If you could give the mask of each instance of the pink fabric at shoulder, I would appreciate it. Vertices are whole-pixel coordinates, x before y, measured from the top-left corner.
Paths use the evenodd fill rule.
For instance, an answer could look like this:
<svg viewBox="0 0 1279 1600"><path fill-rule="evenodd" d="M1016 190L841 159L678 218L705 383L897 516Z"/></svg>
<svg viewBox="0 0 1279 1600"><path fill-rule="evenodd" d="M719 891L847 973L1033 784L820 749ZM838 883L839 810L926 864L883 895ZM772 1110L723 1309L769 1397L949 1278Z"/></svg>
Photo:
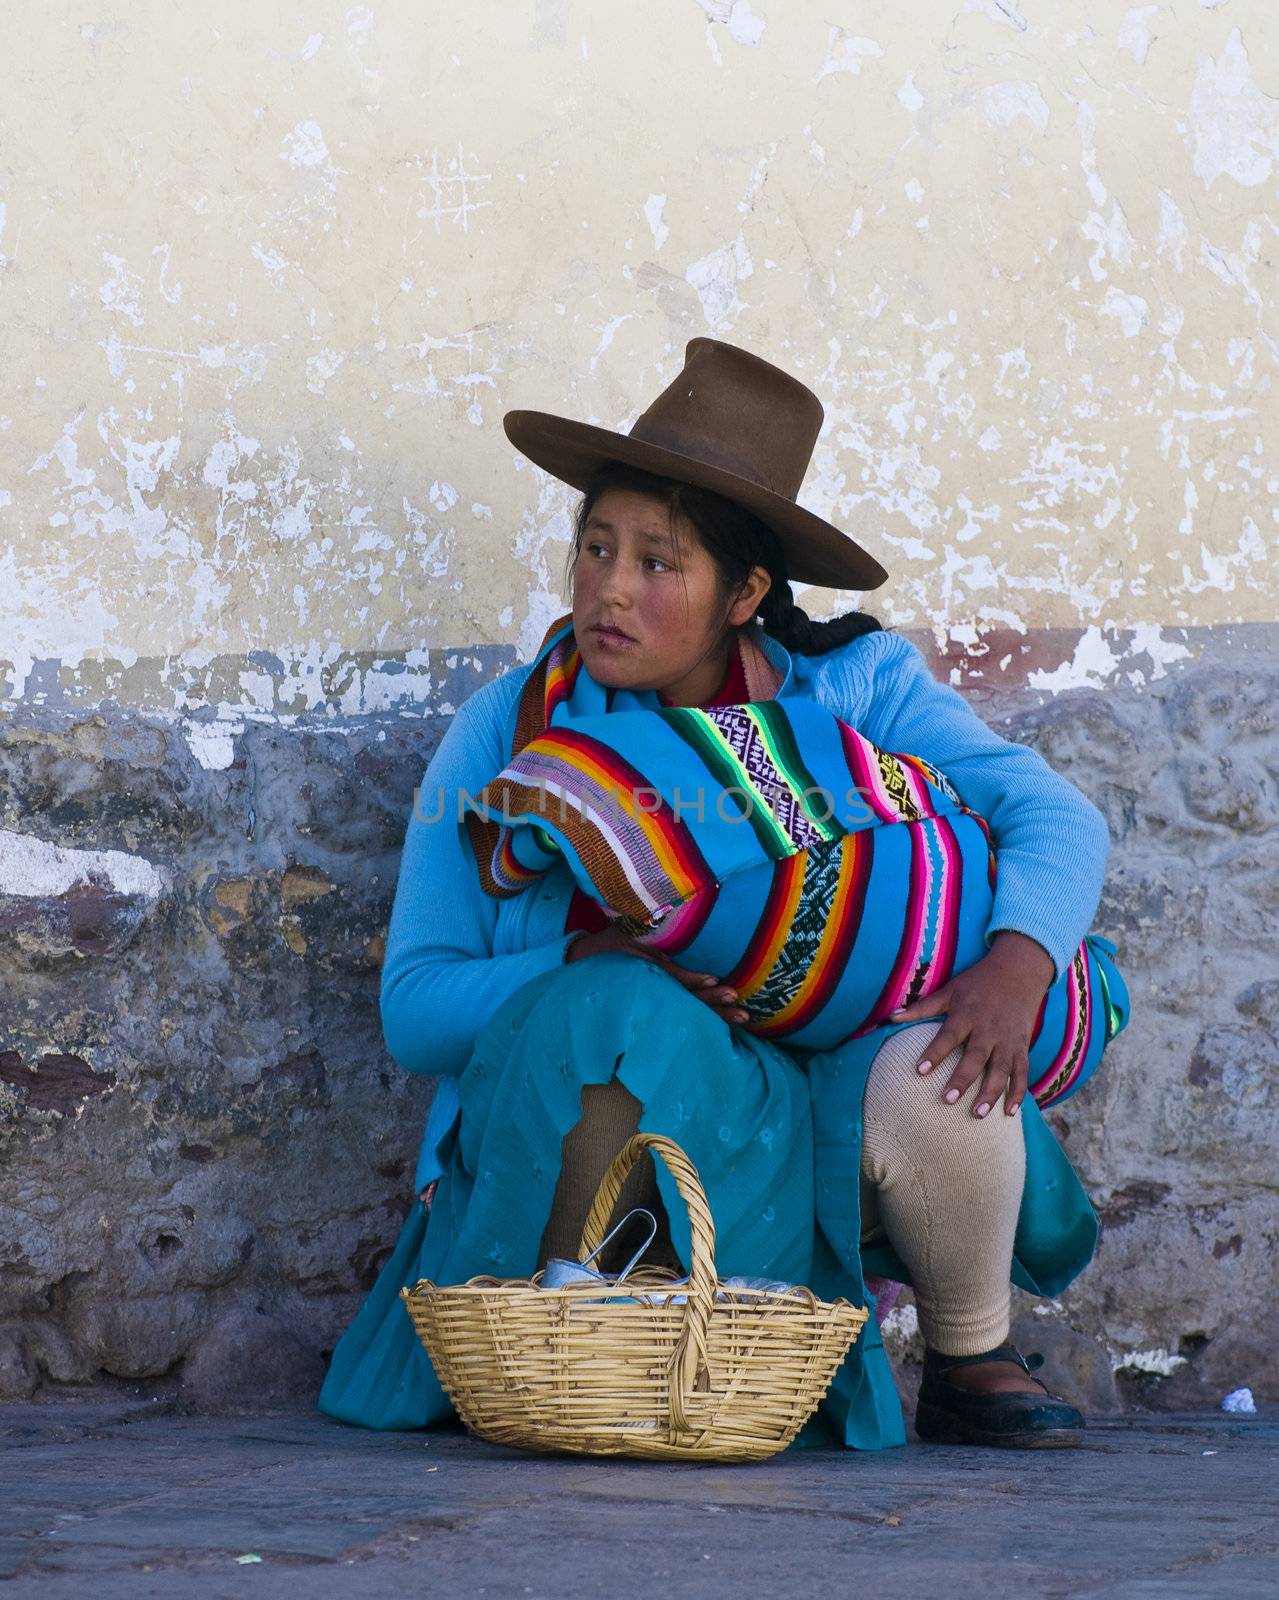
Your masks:
<svg viewBox="0 0 1279 1600"><path fill-rule="evenodd" d="M748 628L739 628L737 632L738 646L750 702L775 699L783 677L769 660Z"/></svg>

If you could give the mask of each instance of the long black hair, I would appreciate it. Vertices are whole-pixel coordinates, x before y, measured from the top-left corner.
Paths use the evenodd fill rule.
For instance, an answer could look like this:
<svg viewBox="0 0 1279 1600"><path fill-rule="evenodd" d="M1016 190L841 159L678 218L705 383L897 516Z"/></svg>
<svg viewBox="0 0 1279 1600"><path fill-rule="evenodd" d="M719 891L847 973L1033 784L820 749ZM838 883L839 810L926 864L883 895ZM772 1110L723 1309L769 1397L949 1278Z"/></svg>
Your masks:
<svg viewBox="0 0 1279 1600"><path fill-rule="evenodd" d="M620 462L607 461L592 474L574 518L574 537L568 568L570 578L581 548L587 522L596 501L608 488L636 489L666 505L672 520L677 513L687 518L716 567L722 595L726 600L738 591L755 565L763 567L772 581L756 613L764 630L791 652L809 655L821 655L863 634L884 628L880 621L866 612L853 611L825 621L814 621L795 603L782 546L773 531L750 511L717 493Z"/></svg>

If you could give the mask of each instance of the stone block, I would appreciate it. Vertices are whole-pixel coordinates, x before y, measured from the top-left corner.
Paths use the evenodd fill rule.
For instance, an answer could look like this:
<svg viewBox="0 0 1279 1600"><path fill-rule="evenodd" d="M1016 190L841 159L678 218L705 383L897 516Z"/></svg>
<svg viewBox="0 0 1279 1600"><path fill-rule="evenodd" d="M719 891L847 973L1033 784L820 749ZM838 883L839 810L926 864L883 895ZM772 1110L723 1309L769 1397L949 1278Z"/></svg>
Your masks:
<svg viewBox="0 0 1279 1600"><path fill-rule="evenodd" d="M39 1374L28 1344L25 1327L20 1324L0 1325L0 1401L11 1401L28 1399L35 1393L39 1382Z"/></svg>
<svg viewBox="0 0 1279 1600"><path fill-rule="evenodd" d="M142 1294L140 1283L110 1285L115 1295L96 1289L70 1303L63 1326L75 1347L97 1368L119 1377L152 1378L166 1374L185 1357L207 1325L206 1297L194 1290L156 1294Z"/></svg>
<svg viewBox="0 0 1279 1600"><path fill-rule="evenodd" d="M182 1397L205 1409L229 1413L259 1405L314 1397L323 1379L325 1364L317 1349L307 1340L305 1323L298 1319L287 1321L264 1313L248 1302L237 1302L199 1339L182 1370Z"/></svg>
<svg viewBox="0 0 1279 1600"><path fill-rule="evenodd" d="M1025 1356L1037 1351L1044 1356L1044 1368L1037 1374L1053 1391L1061 1394L1089 1416L1105 1417L1117 1414L1122 1408L1109 1354L1099 1340L1072 1326L1048 1303L1020 1315L1012 1322L1011 1339Z"/></svg>

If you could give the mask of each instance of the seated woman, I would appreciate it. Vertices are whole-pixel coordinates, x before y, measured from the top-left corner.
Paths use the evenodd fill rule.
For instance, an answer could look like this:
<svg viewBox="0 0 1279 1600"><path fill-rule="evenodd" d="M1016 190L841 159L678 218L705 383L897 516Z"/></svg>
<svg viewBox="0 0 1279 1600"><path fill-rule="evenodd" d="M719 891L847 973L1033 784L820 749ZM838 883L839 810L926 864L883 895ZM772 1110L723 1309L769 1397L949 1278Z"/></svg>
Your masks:
<svg viewBox="0 0 1279 1600"><path fill-rule="evenodd" d="M530 1274L551 1255L572 1256L601 1172L636 1128L673 1136L698 1166L717 1225L719 1271L784 1279L866 1303L865 1271L913 1285L927 1355L914 1425L921 1438L1018 1446L1075 1444L1084 1420L1045 1387L1009 1341L1010 1285L1057 1295L1092 1258L1097 1217L1037 1106L1078 1088L1127 1017L1127 995L1107 942L1090 933L1110 840L1101 813L1029 748L1000 738L930 672L916 647L862 612L815 624L795 606L789 580L867 591L888 576L855 542L794 502L823 419L817 396L775 366L719 340L690 341L683 371L625 435L536 412L508 413L506 433L534 461L583 492L571 555L572 613L552 624L533 664L507 672L463 704L430 763L409 824L383 972L382 1009L388 1048L406 1070L440 1076L417 1175L429 1203L414 1208L371 1294L337 1348L318 1403L329 1415L374 1428L420 1427L451 1411L397 1295L402 1285ZM989 831L991 905L974 949L947 938L946 861L936 871L937 894L907 895L877 1007L819 1048L787 1037L785 999L760 1000L783 969L794 995L831 967L829 900L809 928L796 916L764 960L710 973L676 960L695 938L657 939L581 890L563 859L531 871L497 825L477 825L470 804L549 728L607 730L613 713L773 703L802 723L804 702L827 708L870 748L922 772ZM821 1410L840 1443L866 1449L905 1442L903 1416L873 1322L840 1369ZM660 1247L670 1265L688 1261L688 1225L668 1174L647 1159L628 1180L620 1205L647 1203L666 1223ZM838 924L873 939L877 922ZM747 928L756 956L769 940Z"/></svg>

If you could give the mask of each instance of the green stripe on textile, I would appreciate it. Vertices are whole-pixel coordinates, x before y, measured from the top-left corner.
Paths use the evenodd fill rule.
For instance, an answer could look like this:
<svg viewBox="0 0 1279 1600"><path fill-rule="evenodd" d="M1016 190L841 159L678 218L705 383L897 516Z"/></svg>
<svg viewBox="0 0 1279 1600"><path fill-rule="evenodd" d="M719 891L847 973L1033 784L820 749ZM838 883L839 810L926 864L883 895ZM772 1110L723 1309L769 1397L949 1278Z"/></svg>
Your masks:
<svg viewBox="0 0 1279 1600"><path fill-rule="evenodd" d="M784 707L775 701L751 703L747 710L756 725L774 763L794 792L804 814L825 840L832 841L843 836L846 830L835 820L835 796L831 796L831 815L827 818L817 814L821 797L810 792L820 788L800 752L791 722Z"/></svg>
<svg viewBox="0 0 1279 1600"><path fill-rule="evenodd" d="M774 817L771 809L743 765L730 748L713 719L698 707L679 707L663 712L671 727L697 754L716 783L725 791L730 791L730 801L749 822L766 856L774 861L795 853L796 847Z"/></svg>
<svg viewBox="0 0 1279 1600"><path fill-rule="evenodd" d="M1096 960L1096 970L1101 990L1105 1017L1104 1034L1104 1043L1109 1043L1119 1031L1119 1019L1117 1010L1111 1001L1108 982L1100 960Z"/></svg>

